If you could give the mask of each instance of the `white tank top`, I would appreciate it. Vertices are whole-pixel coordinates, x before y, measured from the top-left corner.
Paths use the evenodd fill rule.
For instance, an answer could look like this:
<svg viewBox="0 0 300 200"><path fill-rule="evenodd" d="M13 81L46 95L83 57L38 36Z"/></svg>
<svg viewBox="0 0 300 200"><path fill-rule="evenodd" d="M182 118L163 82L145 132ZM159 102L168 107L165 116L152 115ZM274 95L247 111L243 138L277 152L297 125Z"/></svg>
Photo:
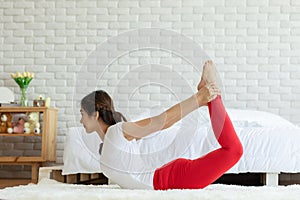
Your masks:
<svg viewBox="0 0 300 200"><path fill-rule="evenodd" d="M106 176L113 182L124 188L135 189L153 189L153 177L155 169L150 171L143 169L142 164L141 167L137 167L141 170L136 170L135 166L139 165L138 159L133 158L139 153L139 146L136 140L134 139L130 141L124 138L122 130L122 123L118 123L118 124L111 126L107 131L105 136L102 150L100 159L101 169Z"/></svg>
<svg viewBox="0 0 300 200"><path fill-rule="evenodd" d="M214 138L214 134L209 131L210 127L201 125L197 127L197 121L191 124L193 117L191 115L192 119L188 119L187 123L177 123L171 127L150 135L139 140L134 140L128 141L123 135L122 126L122 122L116 124L108 128L104 140L100 162L103 173L113 182L124 188L135 189L153 189L153 178L155 170L165 164L177 158L186 158L193 159L201 156L218 147L218 144Z"/></svg>

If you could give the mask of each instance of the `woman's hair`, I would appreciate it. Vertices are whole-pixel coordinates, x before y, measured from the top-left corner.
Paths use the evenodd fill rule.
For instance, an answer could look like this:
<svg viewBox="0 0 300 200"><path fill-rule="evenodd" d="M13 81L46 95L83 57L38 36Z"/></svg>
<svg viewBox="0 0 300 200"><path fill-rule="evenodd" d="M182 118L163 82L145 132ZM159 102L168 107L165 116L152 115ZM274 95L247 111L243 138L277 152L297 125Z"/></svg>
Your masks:
<svg viewBox="0 0 300 200"><path fill-rule="evenodd" d="M126 119L120 112L116 112L114 108L113 102L111 98L108 94L108 93L102 90L98 90L91 93L84 97L81 101L81 106L84 111L90 116L95 112L99 112L99 117L103 120L105 124L109 125L113 125L117 123L117 122L126 121Z"/></svg>

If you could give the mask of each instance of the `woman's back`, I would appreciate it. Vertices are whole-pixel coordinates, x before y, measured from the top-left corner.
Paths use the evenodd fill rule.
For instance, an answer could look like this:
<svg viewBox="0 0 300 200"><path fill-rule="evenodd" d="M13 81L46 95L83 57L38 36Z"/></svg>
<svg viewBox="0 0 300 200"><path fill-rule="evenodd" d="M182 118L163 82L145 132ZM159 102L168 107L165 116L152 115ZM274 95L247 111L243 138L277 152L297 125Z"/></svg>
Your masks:
<svg viewBox="0 0 300 200"><path fill-rule="evenodd" d="M177 158L184 158L193 159L205 154L218 146L216 140L210 132L210 126L198 126L190 119L196 116L188 115L185 119L167 129L155 133L150 136L137 140L134 139L129 141L123 136L122 129L122 122L112 126L107 130L101 155L101 168L106 176L110 177L112 181L118 184L122 187L129 188L134 188L149 189L153 188L153 175L155 170L165 164Z"/></svg>

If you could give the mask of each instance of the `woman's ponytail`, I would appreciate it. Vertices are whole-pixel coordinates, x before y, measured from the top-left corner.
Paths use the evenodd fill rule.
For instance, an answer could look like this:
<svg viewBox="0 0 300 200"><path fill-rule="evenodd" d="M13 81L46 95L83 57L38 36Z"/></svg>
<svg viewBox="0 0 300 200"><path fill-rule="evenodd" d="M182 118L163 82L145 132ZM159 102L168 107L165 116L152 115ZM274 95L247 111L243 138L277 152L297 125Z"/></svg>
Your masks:
<svg viewBox="0 0 300 200"><path fill-rule="evenodd" d="M111 98L106 92L102 90L98 90L91 93L82 99L81 104L81 106L88 114L90 116L95 112L99 112L99 117L103 120L105 124L109 125L113 125L119 122L123 121L127 121L125 117L121 113L114 110L114 107L113 102Z"/></svg>

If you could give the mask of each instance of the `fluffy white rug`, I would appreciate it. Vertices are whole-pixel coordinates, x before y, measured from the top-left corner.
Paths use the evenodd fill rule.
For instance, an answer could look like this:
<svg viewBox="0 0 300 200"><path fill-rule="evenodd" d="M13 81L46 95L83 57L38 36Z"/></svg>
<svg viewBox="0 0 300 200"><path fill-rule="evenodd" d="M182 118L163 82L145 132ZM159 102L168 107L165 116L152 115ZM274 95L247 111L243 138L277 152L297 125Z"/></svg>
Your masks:
<svg viewBox="0 0 300 200"><path fill-rule="evenodd" d="M76 185L60 183L53 180L45 179L38 184L30 184L25 186L11 187L0 190L0 199L29 200L41 199L46 200L50 199L56 200L63 199L65 200L70 199L74 200L115 199L119 200L122 199L153 199L157 200L161 199L165 200L174 199L187 199L191 200L195 199L208 200L266 200L300 200L300 185L269 187L265 186L261 187L246 187L231 185L220 185L222 184L211 185L204 189L194 190L174 190L162 191L140 190L133 190L121 189L115 185L101 185L97 186L91 185Z"/></svg>

